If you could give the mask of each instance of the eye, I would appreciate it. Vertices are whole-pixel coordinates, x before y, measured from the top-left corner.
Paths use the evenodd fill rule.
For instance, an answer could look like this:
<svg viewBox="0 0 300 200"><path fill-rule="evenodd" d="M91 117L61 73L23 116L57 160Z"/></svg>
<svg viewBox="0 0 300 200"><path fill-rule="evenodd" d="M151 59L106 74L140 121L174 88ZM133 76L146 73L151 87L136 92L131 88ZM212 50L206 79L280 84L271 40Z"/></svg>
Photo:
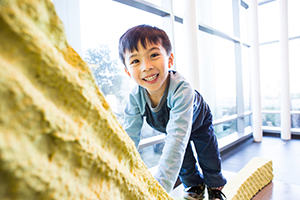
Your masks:
<svg viewBox="0 0 300 200"><path fill-rule="evenodd" d="M135 64L139 62L139 61L140 60L136 59L134 60L129 64Z"/></svg>
<svg viewBox="0 0 300 200"><path fill-rule="evenodd" d="M151 53L151 58L154 58L158 56L160 54L154 53L152 55Z"/></svg>

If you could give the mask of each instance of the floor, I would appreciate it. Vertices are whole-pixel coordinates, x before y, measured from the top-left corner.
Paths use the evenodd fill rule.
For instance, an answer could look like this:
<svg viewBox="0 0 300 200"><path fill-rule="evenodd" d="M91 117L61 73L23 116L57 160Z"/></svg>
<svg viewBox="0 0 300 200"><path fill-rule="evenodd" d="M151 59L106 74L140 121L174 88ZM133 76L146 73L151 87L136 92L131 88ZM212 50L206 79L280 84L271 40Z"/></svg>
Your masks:
<svg viewBox="0 0 300 200"><path fill-rule="evenodd" d="M272 159L273 163L273 168L274 180L283 182L284 183L300 185L300 139L294 139L287 141L283 140L278 137L264 136L261 142L255 142L251 139L248 140L232 150L228 152L222 153L222 169L226 171L238 173L253 157L260 157L265 158Z"/></svg>
<svg viewBox="0 0 300 200"><path fill-rule="evenodd" d="M300 199L300 140L299 138L286 141L278 137L270 136L264 136L261 142L253 142L252 138L227 151L222 152L222 167L224 175L229 181L232 178L254 157L259 157L272 159L273 163L273 171L274 177L273 181L257 194L252 200L281 200ZM169 194L173 197L182 197L183 193L183 186L181 185Z"/></svg>

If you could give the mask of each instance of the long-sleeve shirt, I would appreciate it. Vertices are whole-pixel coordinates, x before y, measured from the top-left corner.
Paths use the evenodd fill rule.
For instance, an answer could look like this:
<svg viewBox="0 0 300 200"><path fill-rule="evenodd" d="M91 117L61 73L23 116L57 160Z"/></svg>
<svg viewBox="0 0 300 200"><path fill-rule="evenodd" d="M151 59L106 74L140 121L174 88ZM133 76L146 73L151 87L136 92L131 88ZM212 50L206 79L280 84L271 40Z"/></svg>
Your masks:
<svg viewBox="0 0 300 200"><path fill-rule="evenodd" d="M124 129L134 142L137 148L140 141L141 130L143 123L143 117L145 117L148 124L156 130L166 133L165 144L159 163L158 169L154 176L167 192L171 191L177 179L180 170L187 145L192 129L196 129L203 123L203 119L206 111L206 104L203 100L201 95L196 91L192 87L180 74L175 71L169 71L168 83L165 92L158 105L154 108L151 107L151 102L145 89L141 86L137 86L134 88L129 96L129 100L124 110L125 116L124 125Z"/></svg>

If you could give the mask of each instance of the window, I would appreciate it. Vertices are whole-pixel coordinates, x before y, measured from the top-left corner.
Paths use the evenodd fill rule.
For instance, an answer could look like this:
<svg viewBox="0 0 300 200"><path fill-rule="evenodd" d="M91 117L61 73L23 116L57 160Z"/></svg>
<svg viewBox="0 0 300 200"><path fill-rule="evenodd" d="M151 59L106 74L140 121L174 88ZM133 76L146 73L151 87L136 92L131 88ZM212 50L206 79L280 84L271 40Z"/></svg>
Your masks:
<svg viewBox="0 0 300 200"><path fill-rule="evenodd" d="M185 73L187 72L186 67L185 61L186 57L185 45L184 41L185 42L182 38L186 37L185 36L184 33L184 29L183 24L176 22L174 26L175 34L174 33L175 38L174 55L175 61L176 59L176 64L174 67L178 72L182 73L184 77L187 77Z"/></svg>
<svg viewBox="0 0 300 200"><path fill-rule="evenodd" d="M142 24L148 24L162 28L163 21L162 17L113 1L105 1L91 0L87 1L81 0L80 3L81 30L82 38L82 50L84 55L84 59L88 62L95 76L96 83L97 83L118 119L121 125L123 124L123 111L129 94L135 83L125 74L123 65L119 59L118 54L118 44L120 36L131 27ZM148 167L151 167L158 164L158 161L161 154L161 148L163 144L156 144L139 150L142 158ZM149 138L149 137L160 134L145 124L141 135L141 139Z"/></svg>
<svg viewBox="0 0 300 200"><path fill-rule="evenodd" d="M300 67L299 69L300 63L299 53L300 51L300 28L298 25L298 20L300 16L298 11L300 6L300 2L296 0L289 0L288 5L288 15L289 25L288 23L289 29L289 37L292 38L289 42L289 57L290 75L290 79L291 101L291 111L292 109L291 122L292 128L300 128L300 90L299 86L300 84L300 80L298 75L300 74Z"/></svg>
<svg viewBox="0 0 300 200"><path fill-rule="evenodd" d="M299 89L300 81L299 77L300 71L300 67L299 69L300 63L299 53L300 51L300 39L296 39L294 40L290 40L289 45L289 54L290 58L289 62L290 68L290 80L291 100L291 110L295 113L292 113L291 120L291 124L292 128L300 128L300 87Z"/></svg>
<svg viewBox="0 0 300 200"><path fill-rule="evenodd" d="M235 114L236 114L236 77L234 51L234 43L212 35L203 32L199 32L200 44L199 46L201 54L200 53L201 67L200 73L201 75L201 92L208 103L213 113L215 120ZM236 130L236 128L230 127L232 125L227 123L225 124L216 126L214 130L218 133L224 131L228 129Z"/></svg>
<svg viewBox="0 0 300 200"><path fill-rule="evenodd" d="M247 20L248 14L248 9L247 9L243 7L241 7L240 10L240 34L241 38L244 43L249 43L249 37L248 32L249 32L247 24L248 18Z"/></svg>
<svg viewBox="0 0 300 200"><path fill-rule="evenodd" d="M221 31L228 34L233 35L233 15L232 4L232 0L212 0L208 1L197 1L199 22L213 28Z"/></svg>
<svg viewBox="0 0 300 200"><path fill-rule="evenodd" d="M153 4L159 6L161 6L162 2L162 0L143 0L145 1Z"/></svg>
<svg viewBox="0 0 300 200"><path fill-rule="evenodd" d="M265 110L280 110L280 66L279 47L279 43L271 43L273 44L261 45L260 47L260 51L261 83L262 105L262 109Z"/></svg>
<svg viewBox="0 0 300 200"><path fill-rule="evenodd" d="M262 114L262 116L263 126L274 127L280 127L281 125L281 118L280 113L276 113L276 110L275 113L273 112L268 111L268 112Z"/></svg>
<svg viewBox="0 0 300 200"><path fill-rule="evenodd" d="M244 101L244 111L250 111L251 109L251 104L250 97L251 99L250 92L250 66L249 61L250 63L249 56L249 48L247 47L242 47L242 57L243 77L243 83Z"/></svg>
<svg viewBox="0 0 300 200"><path fill-rule="evenodd" d="M261 105L263 112L262 118L262 122L263 126L267 126L271 127L275 126L280 127L280 69L279 39L279 27L278 16L279 18L278 1L274 1L272 2L260 5L258 9L259 25L259 41L265 45L260 45L260 63L261 85L261 95L262 100Z"/></svg>
<svg viewBox="0 0 300 200"><path fill-rule="evenodd" d="M236 67L243 69L238 72L246 79L241 79L243 83L238 82L238 84L243 84L241 99L244 103L245 107L241 112L250 111L250 91L249 64L247 63L249 50L249 46L245 43L240 45L245 47L236 50L239 51L243 50L242 63L236 63L237 58L240 54L236 54L235 38L231 37L228 33L233 34L233 15L242 18L236 22L237 30L242 31L244 42L248 42L247 27L247 5L244 7L239 5L239 9L233 9L232 1L197 1L198 7L199 22L201 27L199 31L200 71L199 75L200 83L200 92L209 104L214 115L216 122L215 130L219 139L225 136L237 131L237 126L238 122L233 119L237 119L237 92ZM175 31L176 53L178 56L176 62L176 69L183 74L188 73L185 66L184 49L184 26L179 23L175 23ZM242 118L238 121L247 120L245 125L250 126L250 117L248 115L246 119ZM182 9L175 6L177 13L183 13ZM240 16L234 12L239 12L240 9L243 14ZM225 6L218 10L220 3ZM224 123L220 122L228 120L229 117L231 121ZM179 5L177 0L174 5ZM242 30L238 30L240 26ZM223 18L219 19L221 15ZM244 126L244 122L241 126Z"/></svg>
<svg viewBox="0 0 300 200"><path fill-rule="evenodd" d="M232 120L234 121L230 121L225 123L219 124L214 126L215 131L218 139L224 138L224 137L236 132L237 132L237 120Z"/></svg>
<svg viewBox="0 0 300 200"><path fill-rule="evenodd" d="M300 63L299 53L300 51L300 39L295 39L297 40L290 40L289 45L289 49L290 63L289 61L290 67L290 80L291 100L291 107L293 111L299 111L300 109L300 87L299 89L300 81L299 77L300 71L300 67L299 69Z"/></svg>
<svg viewBox="0 0 300 200"><path fill-rule="evenodd" d="M281 124L281 107L280 103L281 99L281 74L279 40L279 9L279 1L270 1L268 2L262 2L259 8L259 35L261 44L260 49L261 84L263 122L263 126L269 127L272 131L274 126L280 128ZM291 109L291 128L300 128L300 91L298 85L300 84L298 76L299 72L299 66L300 62L299 57L300 45L300 31L297 20L299 17L299 12L298 12L300 4L298 0L290 0L288 3L288 24L289 46L289 65Z"/></svg>
<svg viewBox="0 0 300 200"><path fill-rule="evenodd" d="M279 22L278 1L274 1L269 3L259 6L258 11L259 32L259 42L262 43L267 42L274 41L279 39Z"/></svg>
<svg viewBox="0 0 300 200"><path fill-rule="evenodd" d="M123 71L124 67L118 56L118 44L119 38L127 29L140 24L149 24L164 29L169 35L172 43L175 60L174 69L185 75L187 71L186 63L185 31L183 26L185 1L179 0L168 1L154 0L137 1L109 0L77 0L80 15L74 12L65 18L77 14L72 23L76 23L77 17L79 18L81 41L79 46L83 56L95 75L95 80L122 125L123 121L123 111L128 95L134 84ZM194 66L188 69L193 71L193 67L200 67L199 79L201 91L200 92L209 104L214 115L215 130L219 139L238 131L239 122L245 118L246 126L250 125L250 114L237 116L237 107L238 101L244 101L244 111L250 111L250 96L247 59L248 50L247 39L247 9L244 2L229 0L219 1L215 0L211 1L199 0L197 4L197 9L199 25L199 42L198 46L199 50L200 66ZM142 158L148 167L156 166L160 157L164 139L164 134L153 130L145 122L141 134L142 140L139 150ZM237 84L243 84L241 98L237 98ZM55 0L58 5L71 6L64 0ZM233 36L238 28L241 27L241 34ZM240 63L236 62L241 54L243 55ZM236 48L236 43L241 44L242 48ZM234 16L238 16L241 20L234 20ZM65 29L69 29L71 24L67 24ZM237 81L237 76L244 78ZM74 33L73 28L69 33ZM171 5L173 1L173 10ZM240 17L239 10L242 13Z"/></svg>
<svg viewBox="0 0 300 200"><path fill-rule="evenodd" d="M289 37L299 37L300 35L300 26L297 24L299 24L300 14L299 9L300 5L300 1L298 0L289 0L288 3L288 25Z"/></svg>
<svg viewBox="0 0 300 200"><path fill-rule="evenodd" d="M184 9L185 3L183 0L173 0L173 7L175 15L182 17L183 17L184 13Z"/></svg>
<svg viewBox="0 0 300 200"><path fill-rule="evenodd" d="M123 123L123 110L129 93L134 85L130 78L125 74L123 65L119 59L118 54L118 44L120 36L127 30L135 25L144 24L150 24L162 28L162 18L156 15L113 1L105 1L91 0L87 1L81 0L80 3L81 38L83 55L85 60L90 63L90 66L94 74L98 85L101 89L121 124Z"/></svg>

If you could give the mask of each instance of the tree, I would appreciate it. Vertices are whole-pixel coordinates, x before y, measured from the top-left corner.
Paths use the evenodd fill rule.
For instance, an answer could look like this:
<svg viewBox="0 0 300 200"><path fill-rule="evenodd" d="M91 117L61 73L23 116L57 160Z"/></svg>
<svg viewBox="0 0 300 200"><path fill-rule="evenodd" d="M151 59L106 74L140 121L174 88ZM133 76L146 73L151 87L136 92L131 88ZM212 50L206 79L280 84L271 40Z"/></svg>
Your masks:
<svg viewBox="0 0 300 200"><path fill-rule="evenodd" d="M92 70L95 77L95 80L98 86L104 94L106 96L110 94L115 96L120 102L124 99L121 93L122 80L123 78L117 65L117 60L113 60L110 55L111 53L110 49L109 49L108 45L99 45L99 47L95 48L90 48L85 51L84 56L85 61L88 62L89 65Z"/></svg>

